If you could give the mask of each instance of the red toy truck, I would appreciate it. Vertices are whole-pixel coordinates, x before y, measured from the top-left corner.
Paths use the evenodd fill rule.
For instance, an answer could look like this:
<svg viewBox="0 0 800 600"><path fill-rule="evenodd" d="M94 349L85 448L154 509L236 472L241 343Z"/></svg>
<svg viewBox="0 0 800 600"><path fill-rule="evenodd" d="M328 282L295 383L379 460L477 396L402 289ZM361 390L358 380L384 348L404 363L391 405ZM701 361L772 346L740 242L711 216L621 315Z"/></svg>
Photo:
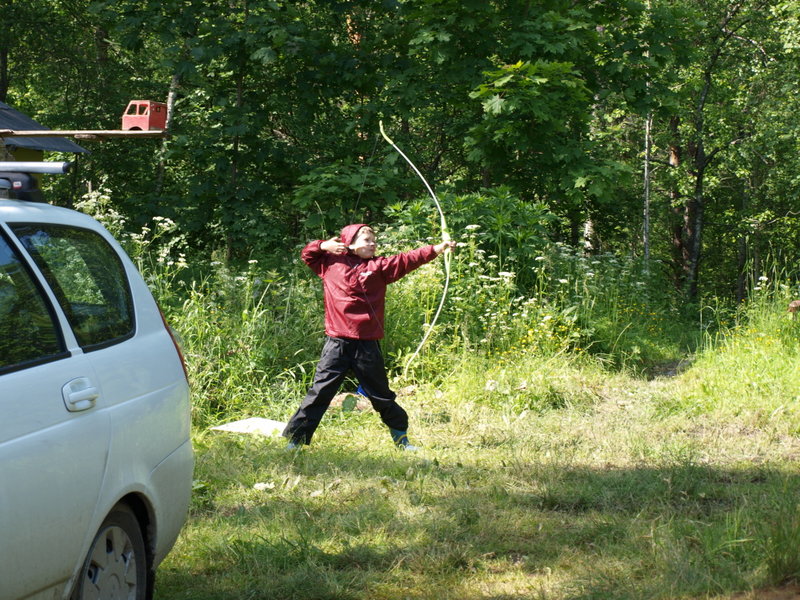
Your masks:
<svg viewBox="0 0 800 600"><path fill-rule="evenodd" d="M122 117L122 130L162 130L166 128L167 110L167 104L148 100L131 100L128 105Z"/></svg>

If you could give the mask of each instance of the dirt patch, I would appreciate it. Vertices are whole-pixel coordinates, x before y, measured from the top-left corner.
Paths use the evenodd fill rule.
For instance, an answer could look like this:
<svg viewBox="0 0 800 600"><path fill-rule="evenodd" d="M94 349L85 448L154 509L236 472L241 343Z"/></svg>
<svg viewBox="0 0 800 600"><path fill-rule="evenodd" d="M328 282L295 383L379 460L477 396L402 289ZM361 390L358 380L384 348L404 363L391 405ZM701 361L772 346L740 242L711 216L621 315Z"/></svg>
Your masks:
<svg viewBox="0 0 800 600"><path fill-rule="evenodd" d="M363 411L371 408L371 404L367 398L358 394L352 393L342 393L335 395L330 405L331 408L340 408L346 411L353 411L351 410Z"/></svg>
<svg viewBox="0 0 800 600"><path fill-rule="evenodd" d="M687 357L683 358L656 364L647 369L646 370L646 374L649 379L664 378L670 378L681 374L689 368L693 361L693 357Z"/></svg>
<svg viewBox="0 0 800 600"><path fill-rule="evenodd" d="M330 405L333 408L340 408L346 411L356 410L363 411L371 409L371 404L368 398L356 392L347 392L335 395ZM397 397L402 398L416 395L416 386L405 386L397 391Z"/></svg>

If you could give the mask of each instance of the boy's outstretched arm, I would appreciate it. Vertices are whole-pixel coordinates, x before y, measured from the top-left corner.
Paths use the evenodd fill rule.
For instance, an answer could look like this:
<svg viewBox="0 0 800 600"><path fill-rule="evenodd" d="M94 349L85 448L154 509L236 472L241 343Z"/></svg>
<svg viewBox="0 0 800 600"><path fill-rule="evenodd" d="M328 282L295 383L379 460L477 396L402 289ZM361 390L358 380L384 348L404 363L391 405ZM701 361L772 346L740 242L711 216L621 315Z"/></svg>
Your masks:
<svg viewBox="0 0 800 600"><path fill-rule="evenodd" d="M434 259L447 250L451 250L456 247L456 243L452 241L443 241L436 245L429 245L381 259L381 269L385 283L393 283L424 264Z"/></svg>

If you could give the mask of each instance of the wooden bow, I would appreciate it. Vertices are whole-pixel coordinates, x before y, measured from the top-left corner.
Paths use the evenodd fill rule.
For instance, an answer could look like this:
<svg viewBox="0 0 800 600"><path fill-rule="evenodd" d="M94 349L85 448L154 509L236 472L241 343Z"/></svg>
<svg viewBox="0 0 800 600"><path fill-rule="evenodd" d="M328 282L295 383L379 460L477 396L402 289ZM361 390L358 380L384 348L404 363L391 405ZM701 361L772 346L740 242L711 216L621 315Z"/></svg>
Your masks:
<svg viewBox="0 0 800 600"><path fill-rule="evenodd" d="M447 294L449 288L450 276L451 253L449 248L446 248L443 256L445 271L445 280L444 289L438 307L430 324L426 332L418 346L406 363L402 377L406 378L409 367L429 338L432 332L444 305ZM451 238L448 231L445 216L440 203L436 195L428 182L419 170L403 151L391 140L385 131L381 120L379 123L379 128L383 137L405 160L422 181L434 202L439 214L441 230L442 241L450 241Z"/></svg>

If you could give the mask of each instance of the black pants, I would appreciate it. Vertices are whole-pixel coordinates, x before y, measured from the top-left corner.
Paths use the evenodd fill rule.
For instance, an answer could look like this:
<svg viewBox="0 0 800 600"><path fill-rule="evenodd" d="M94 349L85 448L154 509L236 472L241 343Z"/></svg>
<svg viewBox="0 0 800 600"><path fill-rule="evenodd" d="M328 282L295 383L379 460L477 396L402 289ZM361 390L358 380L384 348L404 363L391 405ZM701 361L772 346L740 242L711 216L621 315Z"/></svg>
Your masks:
<svg viewBox="0 0 800 600"><path fill-rule="evenodd" d="M395 401L397 395L390 389L379 342L375 340L360 340L344 338L327 337L316 370L314 381L302 403L283 431L283 436L297 443L309 444L314 433L331 402L349 371L353 371L367 396L385 424L392 429L406 431L408 426L408 416L404 409Z"/></svg>

